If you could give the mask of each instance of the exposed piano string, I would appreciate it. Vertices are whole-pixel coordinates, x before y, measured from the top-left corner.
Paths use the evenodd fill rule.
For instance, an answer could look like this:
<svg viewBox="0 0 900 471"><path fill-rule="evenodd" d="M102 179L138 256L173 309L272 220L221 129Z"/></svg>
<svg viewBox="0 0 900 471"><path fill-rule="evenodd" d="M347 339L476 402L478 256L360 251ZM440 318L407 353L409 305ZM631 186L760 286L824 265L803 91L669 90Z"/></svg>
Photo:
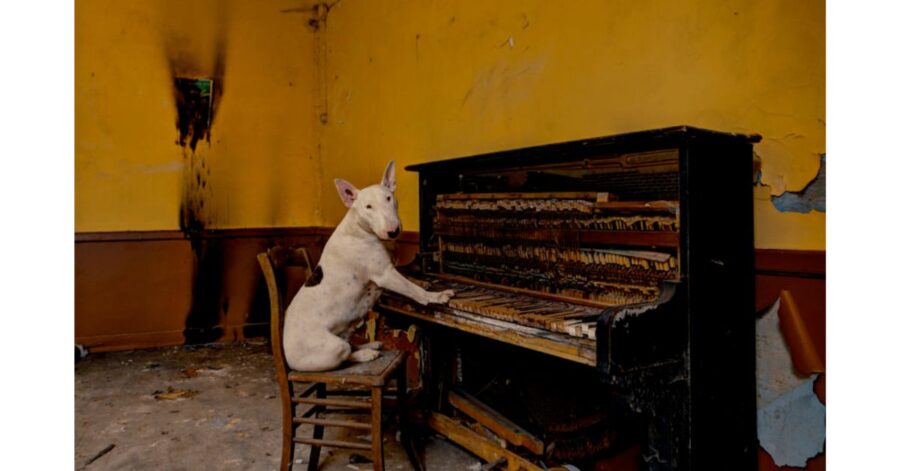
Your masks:
<svg viewBox="0 0 900 471"><path fill-rule="evenodd" d="M438 252L441 272L458 275L494 285L521 288L536 292L557 294L575 300L586 300L607 305L617 305L649 302L659 296L660 281L677 279L679 271L677 246L651 244L657 239L632 237L631 234L678 234L678 201L612 201L616 197L607 193L572 193L535 194L464 194L438 195L434 211L435 233L439 236ZM589 232L619 232L626 239L621 246L602 244L591 247L583 235Z"/></svg>
<svg viewBox="0 0 900 471"><path fill-rule="evenodd" d="M470 278L498 286L509 286L523 288L533 292L557 294L575 301L590 301L599 305L611 306L651 301L659 295L658 286L648 285L637 285L621 283L611 283L592 280L583 275L564 276L553 278L538 270L512 272L504 269L495 267L470 267L449 262L445 264L449 270L455 273L468 274Z"/></svg>
<svg viewBox="0 0 900 471"><path fill-rule="evenodd" d="M676 257L665 252L579 248L561 248L516 244L493 245L480 242L454 242L448 241L443 244L444 253L511 259L517 259L522 264L551 264L566 263L582 265L586 268L590 265L613 269L637 270L643 272L639 278L655 280L672 278L677 268Z"/></svg>
<svg viewBox="0 0 900 471"><path fill-rule="evenodd" d="M546 199L499 199L495 200L475 199L445 199L439 198L437 202L434 224L437 231L449 235L472 235L472 230L525 229L557 229L564 228L578 230L672 232L678 231L677 202L667 201L641 202L598 202L586 199L576 200Z"/></svg>

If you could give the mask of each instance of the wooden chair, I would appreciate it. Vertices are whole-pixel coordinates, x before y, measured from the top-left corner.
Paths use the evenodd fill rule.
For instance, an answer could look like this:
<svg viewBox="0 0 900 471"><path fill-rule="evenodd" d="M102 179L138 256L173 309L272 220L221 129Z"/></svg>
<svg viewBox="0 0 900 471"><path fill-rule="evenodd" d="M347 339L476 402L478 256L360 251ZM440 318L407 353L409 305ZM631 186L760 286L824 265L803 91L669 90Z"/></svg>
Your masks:
<svg viewBox="0 0 900 471"><path fill-rule="evenodd" d="M306 278L311 276L311 266L307 252L302 248L290 249L282 247L275 247L257 256L268 287L271 317L271 342L280 390L283 427L281 471L292 469L295 443L311 445L308 470L317 470L321 446L371 451L374 471L384 470L382 426L382 413L385 391L391 379L396 379L396 405L399 410L402 442L415 470L423 469L411 441L405 407L406 394L405 351L384 351L378 359L367 363L353 364L328 372L301 372L288 370L282 345L282 330L285 301L289 302L284 268L297 267L305 271ZM324 427L342 427L371 432L371 443L324 439ZM360 411L367 412L367 421L339 420L326 417L329 412L351 413ZM312 438L296 436L299 428L305 424L313 425ZM350 385L356 389L327 389L338 385ZM310 406L306 411L300 411L301 404ZM345 396L336 399L328 396Z"/></svg>

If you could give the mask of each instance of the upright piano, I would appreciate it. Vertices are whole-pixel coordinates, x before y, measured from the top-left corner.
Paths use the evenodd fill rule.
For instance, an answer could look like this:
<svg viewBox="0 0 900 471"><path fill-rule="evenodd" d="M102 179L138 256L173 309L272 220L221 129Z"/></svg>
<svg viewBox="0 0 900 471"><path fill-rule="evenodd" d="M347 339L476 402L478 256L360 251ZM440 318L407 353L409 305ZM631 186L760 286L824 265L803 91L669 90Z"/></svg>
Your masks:
<svg viewBox="0 0 900 471"><path fill-rule="evenodd" d="M376 308L389 316L402 316L553 357L579 365L586 381L601 381L623 394L629 407L646 417L645 469L722 469L745 470L756 469L754 288L753 267L753 146L761 137L680 126L492 153L408 166L419 175L419 245L416 261L402 269L407 277L431 290L453 289L457 295L445 306L421 306L399 295L384 293Z"/></svg>

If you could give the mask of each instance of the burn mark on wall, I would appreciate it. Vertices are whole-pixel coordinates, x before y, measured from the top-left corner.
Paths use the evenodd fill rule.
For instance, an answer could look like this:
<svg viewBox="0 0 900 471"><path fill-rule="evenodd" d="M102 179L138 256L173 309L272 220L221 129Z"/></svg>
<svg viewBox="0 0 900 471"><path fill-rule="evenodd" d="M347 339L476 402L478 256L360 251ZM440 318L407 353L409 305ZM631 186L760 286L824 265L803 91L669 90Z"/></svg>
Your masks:
<svg viewBox="0 0 900 471"><path fill-rule="evenodd" d="M213 187L209 182L211 166L206 160L209 147L197 146L202 139L211 145L211 134L224 90L225 50L224 25L220 25L211 62L198 57L177 38L169 38L166 43L168 62L173 82L173 95L176 106L177 145L181 147L184 165L182 196L179 212L179 227L190 242L194 258L194 272L191 305L186 318L183 334L187 344L209 343L220 339L224 333L221 323L223 316L224 284L223 275L226 256L222 240L208 237L208 229L213 222L213 209L210 204Z"/></svg>
<svg viewBox="0 0 900 471"><path fill-rule="evenodd" d="M209 142L214 82L209 79L182 78L176 77L174 81L175 97L177 114L176 125L179 134L178 143L181 147L188 146L195 152L198 141L205 139Z"/></svg>
<svg viewBox="0 0 900 471"><path fill-rule="evenodd" d="M201 237L198 233L189 236L195 259L195 272L192 293L191 307L187 317L184 333L186 344L196 344L209 343L220 339L224 333L219 321L223 310L223 280L225 253L221 240Z"/></svg>
<svg viewBox="0 0 900 471"><path fill-rule="evenodd" d="M179 210L179 226L189 236L203 231L212 221L209 199L212 190L209 181L210 169L205 150L196 146L203 139L211 146L212 131L225 89L224 77L226 60L226 29L227 19L222 15L217 23L212 50L204 54L191 47L191 40L171 31L163 40L173 88L173 96L176 107L175 125L178 136L175 144L181 146L184 163L184 173L181 204Z"/></svg>
<svg viewBox="0 0 900 471"><path fill-rule="evenodd" d="M185 38L173 34L164 40L169 73L173 80L173 95L177 106L176 127L179 133L178 144L194 151L201 138L210 143L211 129L214 124L225 88L224 74L226 61L225 18L221 18L218 24L211 56L206 57L188 47L189 41Z"/></svg>
<svg viewBox="0 0 900 471"><path fill-rule="evenodd" d="M188 238L202 235L212 221L213 211L207 201L211 198L213 187L209 182L210 172L210 167L206 162L206 156L202 153L185 149L183 156L185 162L182 180L182 196L179 211L179 226Z"/></svg>
<svg viewBox="0 0 900 471"><path fill-rule="evenodd" d="M779 211L784 212L789 212L808 213L811 211L818 211L824 213L826 210L826 154L820 154L820 167L818 172L814 179L804 188L800 191L796 192L785 192L781 195L771 197L772 202Z"/></svg>

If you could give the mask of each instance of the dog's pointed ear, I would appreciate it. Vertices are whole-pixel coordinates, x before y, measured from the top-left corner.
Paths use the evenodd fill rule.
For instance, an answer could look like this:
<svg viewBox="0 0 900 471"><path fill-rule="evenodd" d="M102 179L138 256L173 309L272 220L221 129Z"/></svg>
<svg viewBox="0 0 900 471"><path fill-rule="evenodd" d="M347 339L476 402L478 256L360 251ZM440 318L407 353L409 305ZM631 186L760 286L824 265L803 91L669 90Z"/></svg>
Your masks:
<svg viewBox="0 0 900 471"><path fill-rule="evenodd" d="M385 170L383 178L381 184L392 192L396 191L397 186L395 172L395 164L392 159L388 164Z"/></svg>
<svg viewBox="0 0 900 471"><path fill-rule="evenodd" d="M338 192L344 204L348 208L350 208L358 197L359 190L350 183L339 178L334 180Z"/></svg>

